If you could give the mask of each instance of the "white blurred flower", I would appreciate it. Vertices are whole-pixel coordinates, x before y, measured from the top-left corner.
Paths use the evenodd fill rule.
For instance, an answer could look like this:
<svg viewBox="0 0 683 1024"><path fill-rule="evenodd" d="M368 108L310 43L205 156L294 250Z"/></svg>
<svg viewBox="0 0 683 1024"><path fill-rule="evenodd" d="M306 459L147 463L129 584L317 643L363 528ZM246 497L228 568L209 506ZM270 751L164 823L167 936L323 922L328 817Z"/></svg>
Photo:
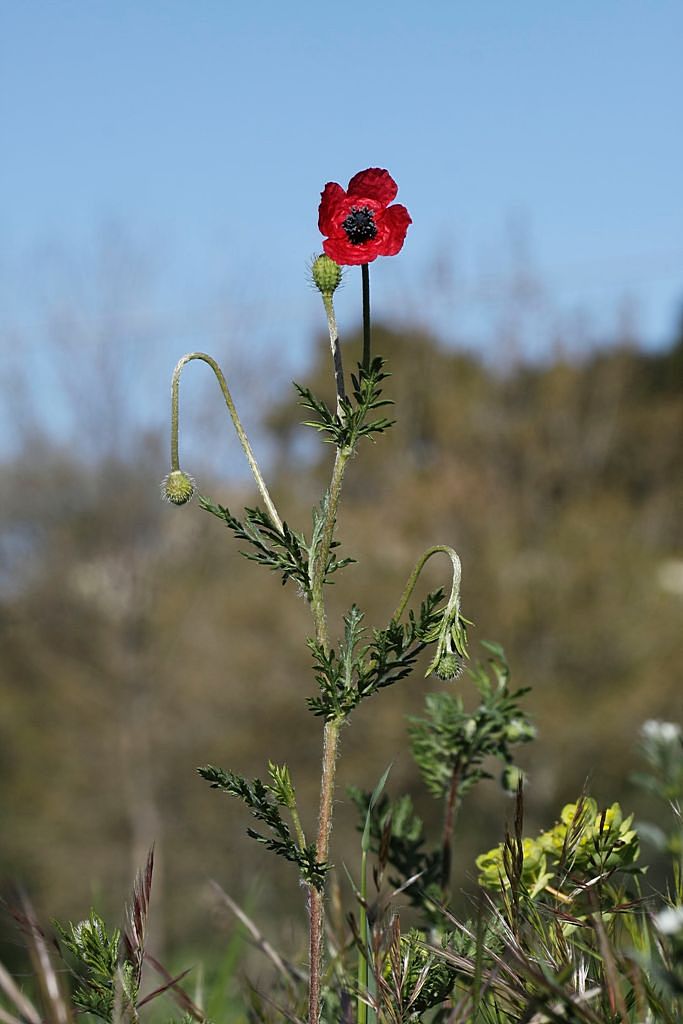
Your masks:
<svg viewBox="0 0 683 1024"><path fill-rule="evenodd" d="M654 920L656 927L662 934L669 935L674 935L683 930L683 906L668 907L656 914Z"/></svg>
<svg viewBox="0 0 683 1024"><path fill-rule="evenodd" d="M681 726L677 723L654 720L648 720L641 726L641 734L645 739L669 745L676 742L681 737Z"/></svg>
<svg viewBox="0 0 683 1024"><path fill-rule="evenodd" d="M661 562L657 568L656 573L657 580L661 589L668 593L678 596L683 595L683 559L669 559Z"/></svg>

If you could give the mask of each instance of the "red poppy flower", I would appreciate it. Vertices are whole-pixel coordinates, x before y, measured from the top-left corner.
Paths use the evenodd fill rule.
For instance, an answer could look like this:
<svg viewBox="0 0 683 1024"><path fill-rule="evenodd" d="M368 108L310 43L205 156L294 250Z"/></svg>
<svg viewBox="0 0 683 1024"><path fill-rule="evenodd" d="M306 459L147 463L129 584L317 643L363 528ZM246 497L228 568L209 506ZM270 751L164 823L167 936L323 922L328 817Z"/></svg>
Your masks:
<svg viewBox="0 0 683 1024"><path fill-rule="evenodd" d="M377 257L397 254L403 246L408 226L412 221L406 208L400 204L390 205L397 194L398 187L386 169L370 168L356 174L350 181L346 192L338 183L328 182L321 194L319 210L319 229L324 236L323 249L330 258L340 265L356 265L369 263Z"/></svg>

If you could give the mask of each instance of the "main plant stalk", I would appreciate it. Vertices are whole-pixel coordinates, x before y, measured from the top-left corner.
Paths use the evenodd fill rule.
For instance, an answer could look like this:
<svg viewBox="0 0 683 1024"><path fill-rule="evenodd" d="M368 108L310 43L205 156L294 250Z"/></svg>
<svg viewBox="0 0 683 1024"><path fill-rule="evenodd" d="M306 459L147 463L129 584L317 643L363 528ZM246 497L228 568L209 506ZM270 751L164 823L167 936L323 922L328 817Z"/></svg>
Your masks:
<svg viewBox="0 0 683 1024"><path fill-rule="evenodd" d="M311 585L311 609L317 641L328 654L330 646L323 588L333 539L337 512L345 469L350 453L347 449L338 449L336 455L328 496L325 519L313 566ZM323 751L316 850L316 858L319 863L326 863L329 855L329 844L332 822L337 753L341 721L333 719L325 722L323 741ZM324 893L311 885L309 891L310 949L309 1024L318 1024L321 1006L322 947L324 919Z"/></svg>

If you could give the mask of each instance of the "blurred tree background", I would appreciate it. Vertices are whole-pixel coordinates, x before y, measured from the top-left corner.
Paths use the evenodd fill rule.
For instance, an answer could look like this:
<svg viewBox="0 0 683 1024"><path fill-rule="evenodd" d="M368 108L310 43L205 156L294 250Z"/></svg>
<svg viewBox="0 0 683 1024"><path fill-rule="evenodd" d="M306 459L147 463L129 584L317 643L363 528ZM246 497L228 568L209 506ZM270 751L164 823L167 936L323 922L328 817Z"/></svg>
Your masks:
<svg viewBox="0 0 683 1024"><path fill-rule="evenodd" d="M246 813L205 786L194 767L209 762L263 776L267 759L288 762L311 826L317 799L320 731L304 707L313 684L305 638L310 630L308 611L292 590L241 557L231 535L193 505L178 511L159 501L159 481L168 469L164 434L143 415L147 395L165 393L168 382L152 375L149 353L163 342L119 323L114 293L96 330L61 307L42 353L21 353L21 341L7 336L2 343L27 358L6 361L5 391L16 429L15 444L3 454L0 506L0 621L2 712L0 719L1 879L22 882L44 915L82 919L91 903L115 918L152 841L159 856L152 918L158 952L200 944L213 917L206 882L211 876L275 927L273 910L303 909L293 877L245 837ZM526 701L538 724L540 738L526 749L528 830L550 824L563 802L575 798L586 782L597 799L645 810L627 775L638 767L638 727L648 718L680 719L679 641L683 580L680 510L683 332L674 330L668 346L646 352L627 331L578 353L569 338L549 338L542 361L517 357L503 326L482 357L409 324L374 327L374 350L387 358L397 423L376 445L365 443L349 468L338 533L346 551L359 561L338 577L330 601L336 621L355 599L371 623L385 624L415 559L432 543L452 543L462 556L464 613L477 624L471 634L473 656L482 656L479 639L502 642L516 683L534 688ZM327 484L332 452L303 427L292 389L258 375L258 354L205 345L222 362L241 412L269 454L268 480L282 515L296 528L309 530L310 510ZM392 760L391 792L409 789L427 820L438 820L405 750L405 714L420 712L425 694L444 685L419 673L361 708L344 735L333 851L341 882L359 858L355 816L343 792L347 784L371 787ZM236 510L257 500L241 469L213 380L183 383L181 429L184 468L198 478L199 491ZM456 844L457 886L472 887L473 857L500 840L511 805L497 784L487 783L464 805ZM332 400L329 345L321 335L313 363L298 378ZM36 406L38 365L45 386L74 420L55 432ZM358 356L359 337L343 338L347 371ZM443 582L440 566L431 564L425 587ZM173 357L157 357L170 383ZM293 927L281 914L279 929L288 937Z"/></svg>

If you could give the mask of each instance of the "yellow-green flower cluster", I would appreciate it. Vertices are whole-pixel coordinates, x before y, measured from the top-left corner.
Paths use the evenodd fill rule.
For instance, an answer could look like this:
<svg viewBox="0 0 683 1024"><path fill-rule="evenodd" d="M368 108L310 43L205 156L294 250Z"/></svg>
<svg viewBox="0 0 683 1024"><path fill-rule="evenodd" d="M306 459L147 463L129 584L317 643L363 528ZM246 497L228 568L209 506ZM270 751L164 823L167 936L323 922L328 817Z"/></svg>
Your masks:
<svg viewBox="0 0 683 1024"><path fill-rule="evenodd" d="M638 835L632 827L633 814L625 818L617 802L601 812L593 799L585 798L563 808L558 823L535 839L525 838L522 845L523 858L522 883L532 899L547 888L560 867L574 879L589 878L615 870L624 870L633 866L639 855ZM476 862L479 873L479 884L490 889L510 886L505 867L504 845L478 856Z"/></svg>
<svg viewBox="0 0 683 1024"><path fill-rule="evenodd" d="M547 855L536 840L524 837L522 845L523 860L522 883L532 899L543 891L552 878L552 871L548 871ZM478 881L482 887L499 890L502 885L509 889L510 883L505 867L505 849L503 843L501 845L477 857L476 864L480 872Z"/></svg>
<svg viewBox="0 0 683 1024"><path fill-rule="evenodd" d="M562 861L572 874L594 875L615 869L623 869L633 864L639 856L639 846L637 832L632 828L633 814L624 819L620 804L614 803L603 811L599 810L596 802L591 798L586 798L576 803L566 805L561 812L560 821L550 830L542 834L537 841L553 860Z"/></svg>

